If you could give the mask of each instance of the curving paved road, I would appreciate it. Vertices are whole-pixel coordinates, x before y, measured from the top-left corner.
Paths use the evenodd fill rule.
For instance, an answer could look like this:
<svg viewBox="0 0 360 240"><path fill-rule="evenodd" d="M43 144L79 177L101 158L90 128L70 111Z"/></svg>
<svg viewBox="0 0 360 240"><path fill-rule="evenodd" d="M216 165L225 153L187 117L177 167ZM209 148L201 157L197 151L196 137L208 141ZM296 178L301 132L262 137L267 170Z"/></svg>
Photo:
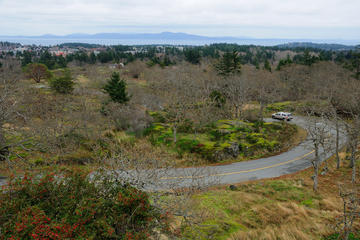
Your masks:
<svg viewBox="0 0 360 240"><path fill-rule="evenodd" d="M226 165L187 168L146 170L116 171L116 176L135 182L139 182L143 183L142 187L150 190L171 189L181 187L190 187L215 185L220 184L230 184L253 180L277 177L288 174L294 173L307 168L311 166L311 160L314 156L314 152L312 149L312 144L308 138L304 142L284 153L275 156L248 161L239 162ZM296 117L290 122L304 128L306 127L306 118L302 117ZM334 153L321 150L320 155L322 161L330 157ZM345 143L345 137L341 133L340 146ZM329 132L335 137L335 131L332 127ZM5 179L0 178L0 185L5 184ZM270 119L266 119L266 121L277 121Z"/></svg>
<svg viewBox="0 0 360 240"><path fill-rule="evenodd" d="M248 161L238 162L226 165L218 166L211 166L195 168L177 169L169 169L162 172L163 176L160 176L156 182L148 184L147 187L151 189L167 189L169 185L183 187L196 186L202 184L208 185L225 184L232 184L252 180L278 177L284 175L298 172L312 166L311 161L314 157L314 152L312 144L308 137L307 139L297 146L284 153L275 156ZM306 129L306 117L295 117L291 123ZM320 152L321 162L333 155L335 152L327 152L321 149ZM346 139L344 134L340 134L340 146L344 145ZM335 130L330 123L329 131L335 140ZM270 119L266 119L266 121L277 121Z"/></svg>

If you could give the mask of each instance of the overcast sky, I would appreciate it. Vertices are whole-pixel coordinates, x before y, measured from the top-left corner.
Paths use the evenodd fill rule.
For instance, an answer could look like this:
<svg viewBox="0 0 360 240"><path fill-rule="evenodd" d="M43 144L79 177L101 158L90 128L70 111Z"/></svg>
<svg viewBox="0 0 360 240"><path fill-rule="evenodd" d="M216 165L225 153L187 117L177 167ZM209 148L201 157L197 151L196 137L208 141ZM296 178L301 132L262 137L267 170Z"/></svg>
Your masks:
<svg viewBox="0 0 360 240"><path fill-rule="evenodd" d="M360 39L360 0L125 0L0 0L0 35L27 35L54 34L59 35L79 33L124 32L128 33L145 32L161 32L165 31L182 32L211 36L244 36L262 38L316 38L339 39Z"/></svg>

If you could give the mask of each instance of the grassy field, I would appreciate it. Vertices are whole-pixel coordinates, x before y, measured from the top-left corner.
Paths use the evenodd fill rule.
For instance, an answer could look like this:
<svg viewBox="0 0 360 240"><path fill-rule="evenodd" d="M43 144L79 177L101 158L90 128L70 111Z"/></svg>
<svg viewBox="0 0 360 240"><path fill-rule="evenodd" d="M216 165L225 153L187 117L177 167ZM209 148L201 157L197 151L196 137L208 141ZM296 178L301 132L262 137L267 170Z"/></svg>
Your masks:
<svg viewBox="0 0 360 240"><path fill-rule="evenodd" d="M339 196L338 184L343 183L349 184L351 169L346 167L347 161L340 170L335 170L334 159L329 160L330 172L320 178L319 193L312 192L312 169L308 169L293 175L285 176L279 178L239 184L231 191L228 186L219 187L203 192L194 195L191 201L192 213L196 217L192 220L198 224L183 224L182 230L186 239L245 239L290 240L325 239L335 233L335 219L341 215L342 202ZM355 229L360 230L360 221L355 224Z"/></svg>

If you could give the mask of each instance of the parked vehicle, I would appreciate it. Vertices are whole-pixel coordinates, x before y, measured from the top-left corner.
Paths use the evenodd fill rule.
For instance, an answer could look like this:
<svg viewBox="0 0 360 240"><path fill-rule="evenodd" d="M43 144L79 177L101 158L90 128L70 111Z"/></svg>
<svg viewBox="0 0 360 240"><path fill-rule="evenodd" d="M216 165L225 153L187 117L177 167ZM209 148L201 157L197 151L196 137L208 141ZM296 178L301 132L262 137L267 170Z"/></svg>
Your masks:
<svg viewBox="0 0 360 240"><path fill-rule="evenodd" d="M293 119L293 117L291 113L285 112L279 112L272 114L272 118L274 119L283 120L289 121Z"/></svg>

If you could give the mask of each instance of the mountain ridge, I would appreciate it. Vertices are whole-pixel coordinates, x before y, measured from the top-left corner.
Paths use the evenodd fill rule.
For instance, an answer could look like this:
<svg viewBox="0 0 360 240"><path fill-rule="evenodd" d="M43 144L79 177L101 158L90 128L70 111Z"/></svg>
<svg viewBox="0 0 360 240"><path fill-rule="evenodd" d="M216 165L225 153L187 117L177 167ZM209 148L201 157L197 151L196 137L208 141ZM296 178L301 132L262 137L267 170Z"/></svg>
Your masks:
<svg viewBox="0 0 360 240"><path fill-rule="evenodd" d="M61 35L47 34L36 36L24 36L20 35L16 36L0 36L1 37L5 37L28 38L50 38L73 39L81 39L85 38L90 39L129 39L136 38L159 39L168 39L172 40L176 39L193 40L210 40L214 39L223 40L231 40L250 39L254 39L249 37L234 37L228 36L218 37L204 36L179 32L163 32L159 33L100 33L92 34L80 33L76 33L65 35Z"/></svg>

